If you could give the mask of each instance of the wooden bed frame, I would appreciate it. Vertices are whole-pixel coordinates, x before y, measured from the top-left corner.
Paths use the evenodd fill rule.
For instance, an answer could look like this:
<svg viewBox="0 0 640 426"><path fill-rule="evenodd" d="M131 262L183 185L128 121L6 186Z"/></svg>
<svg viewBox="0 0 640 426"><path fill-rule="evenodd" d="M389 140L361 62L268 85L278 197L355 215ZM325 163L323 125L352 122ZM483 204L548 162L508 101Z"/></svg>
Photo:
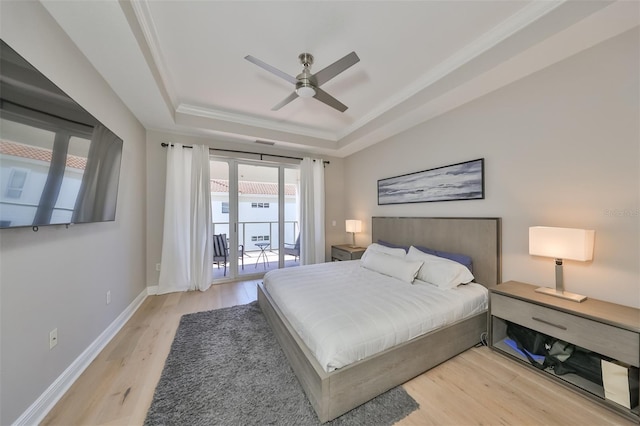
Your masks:
<svg viewBox="0 0 640 426"><path fill-rule="evenodd" d="M477 344L487 328L487 312L482 313L434 331L392 348L329 373L324 370L281 312L262 284L258 284L258 301L308 398L322 423L329 421L396 386L401 384ZM471 255L473 262L473 271L476 281L486 286L501 283L501 222L499 218L426 218L372 217L372 241L384 240L391 243L405 245L421 245L434 249Z"/></svg>

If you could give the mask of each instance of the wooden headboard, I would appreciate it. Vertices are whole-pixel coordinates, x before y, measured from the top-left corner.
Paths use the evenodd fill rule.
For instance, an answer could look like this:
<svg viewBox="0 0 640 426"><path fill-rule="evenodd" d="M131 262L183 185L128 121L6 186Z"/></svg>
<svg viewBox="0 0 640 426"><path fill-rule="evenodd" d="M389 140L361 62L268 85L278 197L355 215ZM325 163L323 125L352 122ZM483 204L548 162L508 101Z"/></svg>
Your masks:
<svg viewBox="0 0 640 426"><path fill-rule="evenodd" d="M418 245L427 247L432 249L468 255L472 258L475 281L486 286L497 284L501 282L501 218L433 218L411 217L372 217L372 242L381 240L400 245Z"/></svg>

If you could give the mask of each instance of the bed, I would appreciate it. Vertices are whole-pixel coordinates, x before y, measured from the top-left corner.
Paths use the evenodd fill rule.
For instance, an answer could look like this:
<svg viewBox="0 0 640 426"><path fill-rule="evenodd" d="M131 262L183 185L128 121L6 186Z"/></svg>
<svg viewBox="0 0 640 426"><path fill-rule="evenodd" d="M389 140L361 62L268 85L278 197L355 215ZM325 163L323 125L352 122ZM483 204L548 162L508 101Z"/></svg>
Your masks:
<svg viewBox="0 0 640 426"><path fill-rule="evenodd" d="M283 313L282 309L261 283L258 287L258 301L280 344L321 422L329 421L386 391L410 379L477 344L481 335L487 328L487 314L485 310L453 323L334 370L330 371L319 362ZM382 240L399 245L420 245L439 250L468 254L473 260L473 272L477 282L485 286L493 285L501 282L500 247L500 218L422 218L372 217L372 241Z"/></svg>

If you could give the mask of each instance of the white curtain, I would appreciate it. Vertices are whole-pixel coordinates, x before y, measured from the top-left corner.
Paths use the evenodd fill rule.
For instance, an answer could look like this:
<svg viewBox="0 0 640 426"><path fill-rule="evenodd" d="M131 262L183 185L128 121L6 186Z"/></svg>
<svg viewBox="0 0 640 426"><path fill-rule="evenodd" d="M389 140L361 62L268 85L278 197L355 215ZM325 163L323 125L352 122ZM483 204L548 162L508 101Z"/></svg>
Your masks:
<svg viewBox="0 0 640 426"><path fill-rule="evenodd" d="M209 151L206 146L195 146L191 149L184 149L182 143L167 147L167 174L165 196L165 209L161 269L158 294L191 290L206 290L211 285L212 275L213 244L212 239L212 219L210 193Z"/></svg>
<svg viewBox="0 0 640 426"><path fill-rule="evenodd" d="M301 206L300 261L302 265L312 264L325 262L325 247L324 212L325 208L324 189L324 165L321 159L304 158L301 163L300 184L300 202Z"/></svg>

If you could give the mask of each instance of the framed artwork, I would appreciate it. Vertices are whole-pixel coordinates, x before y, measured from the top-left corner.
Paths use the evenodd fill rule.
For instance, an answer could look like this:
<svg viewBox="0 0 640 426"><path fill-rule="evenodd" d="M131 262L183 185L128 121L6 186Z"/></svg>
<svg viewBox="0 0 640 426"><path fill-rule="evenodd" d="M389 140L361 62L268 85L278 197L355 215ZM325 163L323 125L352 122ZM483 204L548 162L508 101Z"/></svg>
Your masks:
<svg viewBox="0 0 640 426"><path fill-rule="evenodd" d="M427 202L463 200L484 199L484 158L440 167L418 172L378 180L378 205Z"/></svg>

